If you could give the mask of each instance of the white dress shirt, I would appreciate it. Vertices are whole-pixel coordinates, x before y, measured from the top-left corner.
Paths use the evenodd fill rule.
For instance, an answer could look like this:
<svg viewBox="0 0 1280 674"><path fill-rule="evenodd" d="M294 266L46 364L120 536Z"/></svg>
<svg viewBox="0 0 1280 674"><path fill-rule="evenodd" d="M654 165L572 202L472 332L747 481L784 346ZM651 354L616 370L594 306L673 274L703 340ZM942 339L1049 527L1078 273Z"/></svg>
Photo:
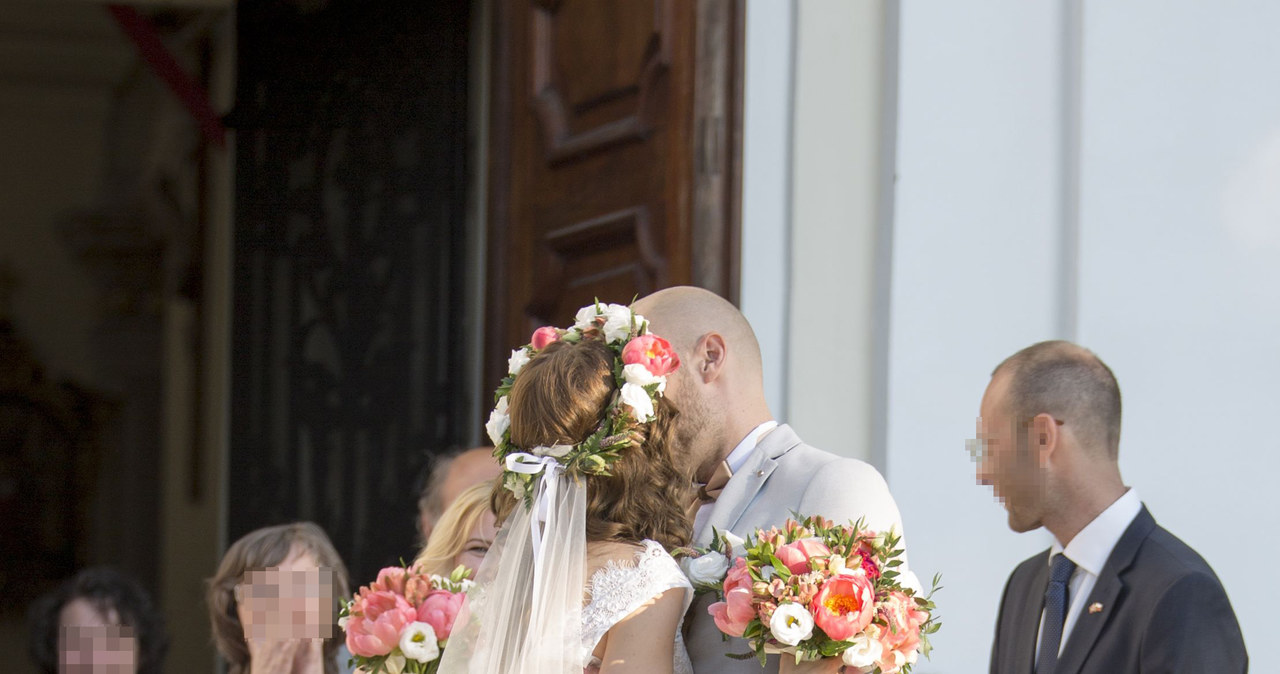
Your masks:
<svg viewBox="0 0 1280 674"><path fill-rule="evenodd" d="M1061 553L1077 565L1068 584L1069 604L1065 618L1059 650L1060 654L1103 568L1120 538L1141 511L1142 503L1135 490L1131 488L1085 527L1064 547L1055 539L1050 549L1049 561L1050 565L1055 554ZM1043 635L1044 615L1042 611L1036 654L1038 660L1040 639Z"/></svg>
<svg viewBox="0 0 1280 674"><path fill-rule="evenodd" d="M761 438L778 426L778 421L770 420L760 424L747 434L730 453L724 460L728 465L732 473L736 473L755 449ZM714 502L702 504L696 512L693 531L698 532L703 524L710 515Z"/></svg>

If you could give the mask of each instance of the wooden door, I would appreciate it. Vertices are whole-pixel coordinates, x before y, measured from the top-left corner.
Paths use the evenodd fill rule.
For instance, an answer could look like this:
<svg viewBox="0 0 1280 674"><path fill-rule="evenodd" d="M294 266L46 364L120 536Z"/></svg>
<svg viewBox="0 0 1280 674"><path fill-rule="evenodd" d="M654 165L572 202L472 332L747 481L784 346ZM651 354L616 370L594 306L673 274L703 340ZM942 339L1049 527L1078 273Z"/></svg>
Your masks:
<svg viewBox="0 0 1280 674"><path fill-rule="evenodd" d="M496 382L504 370L506 356L540 325L570 323L574 310L594 300L624 303L659 288L679 284L701 285L736 301L739 215L742 10L741 0L504 0L494 3L491 115L487 340L487 381Z"/></svg>

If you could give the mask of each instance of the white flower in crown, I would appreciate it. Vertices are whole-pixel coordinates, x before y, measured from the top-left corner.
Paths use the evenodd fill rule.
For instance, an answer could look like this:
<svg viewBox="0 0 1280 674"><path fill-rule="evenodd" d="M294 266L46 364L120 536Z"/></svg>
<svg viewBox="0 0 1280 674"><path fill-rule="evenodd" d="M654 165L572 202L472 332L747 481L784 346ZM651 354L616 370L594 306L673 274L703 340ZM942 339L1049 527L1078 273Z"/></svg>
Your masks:
<svg viewBox="0 0 1280 674"><path fill-rule="evenodd" d="M581 331L597 326L597 322L600 317L604 317L604 323L601 329L607 342L614 342L624 339L631 333L633 324L633 317L629 306L612 304L594 304L581 308L575 315L575 328ZM634 324L637 329L644 323L643 316L635 315Z"/></svg>
<svg viewBox="0 0 1280 674"><path fill-rule="evenodd" d="M520 371L531 359L531 357L525 348L521 347L513 350L508 360L509 370L510 375L517 375Z"/></svg>
<svg viewBox="0 0 1280 674"><path fill-rule="evenodd" d="M650 371L645 365L638 363L624 365L623 374L626 383L633 384L643 387L653 384L658 384L657 392L662 393L665 391L666 377L654 375Z"/></svg>
<svg viewBox="0 0 1280 674"><path fill-rule="evenodd" d="M503 435L510 425L510 419L508 413L508 400L506 396L502 396L498 401L485 426L489 437L495 446L502 444Z"/></svg>
<svg viewBox="0 0 1280 674"><path fill-rule="evenodd" d="M437 637L434 628L428 623L416 621L406 627L400 637L398 645L406 658L422 663L430 662L439 658L440 654Z"/></svg>
<svg viewBox="0 0 1280 674"><path fill-rule="evenodd" d="M774 638L779 642L788 646L795 646L812 635L814 624L813 617L802 605L792 602L780 604L771 617L769 628Z"/></svg>
<svg viewBox="0 0 1280 674"><path fill-rule="evenodd" d="M631 407L634 418L639 422L644 423L650 421L655 417L653 401L648 392L641 386L628 382L623 385L620 392L621 401Z"/></svg>

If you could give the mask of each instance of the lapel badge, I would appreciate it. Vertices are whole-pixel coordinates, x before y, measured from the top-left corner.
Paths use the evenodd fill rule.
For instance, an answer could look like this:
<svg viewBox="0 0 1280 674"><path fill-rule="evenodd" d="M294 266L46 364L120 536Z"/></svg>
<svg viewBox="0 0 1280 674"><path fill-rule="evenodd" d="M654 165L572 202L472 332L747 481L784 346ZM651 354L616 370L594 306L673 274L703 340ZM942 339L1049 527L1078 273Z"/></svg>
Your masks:
<svg viewBox="0 0 1280 674"><path fill-rule="evenodd" d="M1088 613L1093 614L1100 613L1104 608L1102 603L1098 602L1094 602L1088 606Z"/></svg>

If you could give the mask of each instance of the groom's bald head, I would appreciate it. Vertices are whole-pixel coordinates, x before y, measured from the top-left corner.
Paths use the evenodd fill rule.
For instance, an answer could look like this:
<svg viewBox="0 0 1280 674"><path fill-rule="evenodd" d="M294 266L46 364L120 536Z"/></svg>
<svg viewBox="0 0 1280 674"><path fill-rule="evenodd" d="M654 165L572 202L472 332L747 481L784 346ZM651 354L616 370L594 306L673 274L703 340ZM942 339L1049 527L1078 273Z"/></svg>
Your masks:
<svg viewBox="0 0 1280 674"><path fill-rule="evenodd" d="M677 442L692 469L705 480L720 462L754 427L771 418L765 398L760 348L749 322L732 303L705 289L684 286L665 289L644 297L633 304L634 311L648 319L652 332L671 342L681 359L681 366L668 384L667 395L681 412L677 427Z"/></svg>

